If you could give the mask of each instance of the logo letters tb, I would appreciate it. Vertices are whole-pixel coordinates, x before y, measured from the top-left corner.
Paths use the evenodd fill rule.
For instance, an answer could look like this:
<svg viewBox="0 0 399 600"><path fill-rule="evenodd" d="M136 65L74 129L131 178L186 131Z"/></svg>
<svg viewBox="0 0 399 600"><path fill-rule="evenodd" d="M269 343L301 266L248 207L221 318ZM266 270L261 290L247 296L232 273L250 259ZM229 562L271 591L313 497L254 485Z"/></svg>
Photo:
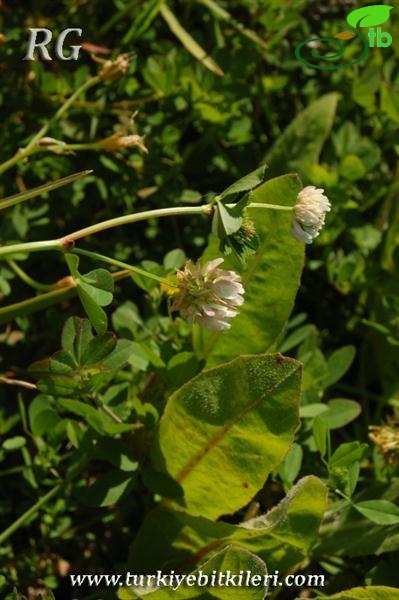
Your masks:
<svg viewBox="0 0 399 600"><path fill-rule="evenodd" d="M47 46L52 38L52 31L46 28L29 28L30 33L27 52L23 60L34 60L34 52L36 48L43 60L51 61L52 59L48 51ZM60 33L55 45L55 54L58 59L65 61L78 59L81 46L74 45L70 46L71 53L67 57L63 52L63 47L65 39L70 32L75 32L80 38L82 34L82 29L78 28L67 28ZM38 34L43 34L42 39L38 41Z"/></svg>

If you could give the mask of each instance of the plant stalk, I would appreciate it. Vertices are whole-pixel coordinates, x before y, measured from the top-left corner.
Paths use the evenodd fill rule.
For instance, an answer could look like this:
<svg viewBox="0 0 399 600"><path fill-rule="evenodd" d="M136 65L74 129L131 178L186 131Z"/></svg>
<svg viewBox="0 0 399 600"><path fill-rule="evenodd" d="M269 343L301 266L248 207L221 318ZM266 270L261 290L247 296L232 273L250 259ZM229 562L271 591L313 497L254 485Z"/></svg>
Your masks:
<svg viewBox="0 0 399 600"><path fill-rule="evenodd" d="M90 251L84 250L80 248L75 248L70 252L72 253L89 257L94 259L103 261L113 265L118 266L124 269L141 275L148 278L152 279L169 287L178 287L167 280L152 273L146 271L140 268L123 262L101 254Z"/></svg>
<svg viewBox="0 0 399 600"><path fill-rule="evenodd" d="M73 248L75 242L80 239L112 228L148 219L193 214L211 215L213 210L212 204L207 204L197 207L185 206L157 209L116 217L76 231L62 238L54 240L35 242L30 242L0 247L0 258L20 252L28 252L52 250L69 251ZM259 203L250 203L247 208L256 209L266 209L288 211L292 211L293 207ZM229 204L228 207L234 207L234 204Z"/></svg>
<svg viewBox="0 0 399 600"><path fill-rule="evenodd" d="M68 109L77 97L101 81L99 74L89 79L72 94L58 110L43 126L31 140L25 148L19 151L10 159L0 165L0 174L1 174L31 154L33 150L42 137L44 137L52 124L61 117Z"/></svg>
<svg viewBox="0 0 399 600"><path fill-rule="evenodd" d="M43 506L59 493L58 492L64 487L64 482L61 482L51 489L48 493L43 496L33 505L7 528L0 534L0 545L4 544L7 539L12 535L22 526Z"/></svg>

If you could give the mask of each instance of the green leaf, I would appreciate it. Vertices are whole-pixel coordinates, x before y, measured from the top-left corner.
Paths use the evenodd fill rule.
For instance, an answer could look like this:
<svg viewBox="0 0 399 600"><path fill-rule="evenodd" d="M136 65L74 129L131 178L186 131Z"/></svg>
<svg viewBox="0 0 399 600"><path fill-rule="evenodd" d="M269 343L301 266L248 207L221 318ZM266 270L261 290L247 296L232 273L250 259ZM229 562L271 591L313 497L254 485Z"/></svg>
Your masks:
<svg viewBox="0 0 399 600"><path fill-rule="evenodd" d="M314 325L304 325L300 327L284 339L283 343L279 346L278 350L282 353L288 352L288 351L297 346L303 341L312 333L314 329Z"/></svg>
<svg viewBox="0 0 399 600"><path fill-rule="evenodd" d="M337 429L346 425L358 417L361 412L361 408L360 404L352 400L342 399L338 398L330 400L326 406L326 410L321 413L320 418L327 424L329 429Z"/></svg>
<svg viewBox="0 0 399 600"><path fill-rule="evenodd" d="M98 477L95 482L91 485L76 489L75 494L81 503L91 506L108 506L116 503L126 497L133 488L136 482L136 476L124 471L111 471Z"/></svg>
<svg viewBox="0 0 399 600"><path fill-rule="evenodd" d="M381 97L380 95L381 110L385 112L389 119L391 119L394 123L399 124L399 103L397 91L388 86L387 84L381 86Z"/></svg>
<svg viewBox="0 0 399 600"><path fill-rule="evenodd" d="M81 287L87 292L95 303L101 306L108 306L112 301L114 286L112 275L106 269L96 269L82 276L79 282Z"/></svg>
<svg viewBox="0 0 399 600"><path fill-rule="evenodd" d="M81 357L86 347L93 338L90 322L86 319L81 319L77 317L70 317L65 323L62 333L61 342L63 349L69 352L74 357L77 364L81 364Z"/></svg>
<svg viewBox="0 0 399 600"><path fill-rule="evenodd" d="M224 199L231 195L249 191L253 190L258 186L264 181L265 173L267 166L265 163L258 168L250 173L244 176L235 182L227 188L219 195L217 197L219 200Z"/></svg>
<svg viewBox="0 0 399 600"><path fill-rule="evenodd" d="M116 337L113 333L107 332L94 337L90 340L85 348L81 357L81 365L87 367L94 366L103 361L113 352L116 347L117 342Z"/></svg>
<svg viewBox="0 0 399 600"><path fill-rule="evenodd" d="M359 461L363 457L364 453L367 448L367 444L362 444L356 441L354 442L344 443L340 445L330 458L329 465L330 468L342 468L350 466L353 463Z"/></svg>
<svg viewBox="0 0 399 600"><path fill-rule="evenodd" d="M219 239L223 239L239 230L243 221L243 211L248 202L246 199L244 203L240 202L233 207L228 207L218 200L215 205L215 211L213 221L213 233L219 237Z"/></svg>
<svg viewBox="0 0 399 600"><path fill-rule="evenodd" d="M300 419L304 419L308 418L313 419L318 416L327 411L327 405L322 403L311 403L300 407Z"/></svg>
<svg viewBox="0 0 399 600"><path fill-rule="evenodd" d="M367 171L366 167L360 158L356 155L348 154L343 159L340 168L340 173L342 176L350 181L355 181L363 178Z"/></svg>
<svg viewBox="0 0 399 600"><path fill-rule="evenodd" d="M31 403L28 410L30 427L33 435L40 436L51 431L61 420L51 404L50 398L44 395L38 395Z"/></svg>
<svg viewBox="0 0 399 600"><path fill-rule="evenodd" d="M183 250L179 248L172 250L167 253L164 258L163 263L164 268L168 271L173 271L182 267L184 264L186 258L185 254Z"/></svg>
<svg viewBox="0 0 399 600"><path fill-rule="evenodd" d="M74 375L75 372L78 365L72 356L67 352L62 350L55 353L50 359L50 371L57 375Z"/></svg>
<svg viewBox="0 0 399 600"><path fill-rule="evenodd" d="M391 502L384 500L367 500L365 501L353 503L354 508L368 519L377 524L382 525L388 525L399 524L399 507Z"/></svg>
<svg viewBox="0 0 399 600"><path fill-rule="evenodd" d="M320 416L316 416L313 423L313 435L316 446L322 458L326 455L329 432L328 426L325 421L322 420Z"/></svg>
<svg viewBox="0 0 399 600"><path fill-rule="evenodd" d="M122 471L129 472L133 472L137 470L139 463L133 459L133 451L126 446L121 441L103 437L98 440L95 449L95 458L97 459L106 461Z"/></svg>
<svg viewBox="0 0 399 600"><path fill-rule="evenodd" d="M116 345L111 353L101 360L101 366L107 370L117 370L123 367L129 360L133 354L135 346L134 347L134 342L124 339L120 339L116 341Z"/></svg>
<svg viewBox="0 0 399 600"><path fill-rule="evenodd" d="M119 339L111 332L102 333L94 338L89 321L72 317L67 320L63 329L62 338L63 350L57 352L49 359L35 362L29 367L29 371L39 379L38 388L44 393L57 396L79 396L97 391L111 380L117 370L123 367L129 360L134 350L134 343L129 340Z"/></svg>
<svg viewBox="0 0 399 600"><path fill-rule="evenodd" d="M75 254L67 253L65 253L64 256L72 277L75 279L79 278L80 275L78 269L80 257Z"/></svg>
<svg viewBox="0 0 399 600"><path fill-rule="evenodd" d="M159 6L159 11L172 32L189 52L208 69L216 75L223 76L224 74L220 67L218 65L208 54L194 39L187 30L183 27L174 14L169 8L165 2Z"/></svg>
<svg viewBox="0 0 399 600"><path fill-rule="evenodd" d="M97 333L101 334L105 332L107 327L107 315L101 307L109 305L112 301L114 286L114 282L111 274L106 269L96 269L82 276L78 270L79 262L79 258L76 254L66 253L65 256L71 274L75 281L76 290L87 315Z"/></svg>
<svg viewBox="0 0 399 600"><path fill-rule="evenodd" d="M263 600L268 587L266 578L267 572L265 563L257 556L238 546L227 546L187 577L199 577L198 585L193 585L183 582L176 591L167 587L151 593L146 592L144 598L155 600L169 600L170 598L178 600L200 599L205 600L232 600L231 587L227 585L217 586L212 585L204 586L206 576L210 583L212 574L229 572L235 574L251 572L251 576L256 576L257 585L234 587L234 600ZM129 600L144 597L135 594L134 589L125 588L118 592L119 600Z"/></svg>
<svg viewBox="0 0 399 600"><path fill-rule="evenodd" d="M383 586L366 586L354 588L326 597L325 595L317 597L315 600L399 600L399 589Z"/></svg>
<svg viewBox="0 0 399 600"><path fill-rule="evenodd" d="M268 45L266 41L264 40L251 29L246 28L244 23L242 21L238 21L218 3L214 0L196 0L211 10L217 18L223 20L230 26L236 30L238 34L242 35L246 37L251 40L262 48L267 49Z"/></svg>
<svg viewBox="0 0 399 600"><path fill-rule="evenodd" d="M160 7L164 0L148 0L147 2L141 3L140 10L136 12L135 18L130 28L123 38L122 43L127 44L133 40L138 39L150 26L152 22L159 12ZM108 27L102 29L104 30L108 30ZM129 4L126 8L130 8Z"/></svg>
<svg viewBox="0 0 399 600"><path fill-rule="evenodd" d="M10 452L12 451L19 450L25 446L26 444L26 440L24 437L20 436L14 436L14 437L6 439L2 444L2 448L6 451Z"/></svg>
<svg viewBox="0 0 399 600"><path fill-rule="evenodd" d="M200 361L199 361L195 354L191 352L181 352L173 356L168 363L166 375L170 387L176 390L189 380L200 372L204 364Z"/></svg>
<svg viewBox="0 0 399 600"><path fill-rule="evenodd" d="M228 206L224 204L219 200L214 204L214 214L212 224L212 233L217 236L220 242L220 250L227 255L233 252L238 261L245 263L248 257L256 251L259 245L259 239L254 226L252 222L245 213L245 209L249 201L249 194L233 206Z"/></svg>
<svg viewBox="0 0 399 600"><path fill-rule="evenodd" d="M153 448L152 455L154 468L162 473L167 473L180 484L184 492L184 498L177 503L192 513L214 518L234 512L246 504L263 485L269 473L281 463L293 440L294 431L298 422L298 399L300 379L300 365L297 361L277 355L243 356L217 368L203 372L186 384L169 398L164 414L160 422L158 438Z"/></svg>
<svg viewBox="0 0 399 600"><path fill-rule="evenodd" d="M83 307L86 313L89 318L91 323L98 334L102 334L106 331L108 323L107 316L105 312L92 298L81 286L79 280L76 283L76 289Z"/></svg>
<svg viewBox="0 0 399 600"><path fill-rule="evenodd" d="M393 6L379 5L373 5L364 7L351 11L347 17L347 21L349 25L355 28L359 25L361 27L374 27L385 23L389 19L391 9L392 11Z"/></svg>
<svg viewBox="0 0 399 600"><path fill-rule="evenodd" d="M332 555L353 557L371 555L380 556L385 553L389 552L393 553L399 550L399 524L380 526L367 519L351 506L341 512L341 517L335 521L334 525L330 527L325 531L315 552L318 559L323 556ZM390 484L381 484L367 485L363 492L357 495L356 502L377 498L386 500L397 505L399 501L399 478L394 478Z"/></svg>
<svg viewBox="0 0 399 600"><path fill-rule="evenodd" d="M76 400L72 399L58 398L58 403L67 410L72 413L79 416L84 418L94 430L101 434L104 434L103 420L102 416L99 411L95 408L83 402Z"/></svg>
<svg viewBox="0 0 399 600"><path fill-rule="evenodd" d="M331 354L327 361L328 373L323 382L326 387L331 385L340 379L349 369L355 357L356 351L354 346L349 345L341 348Z"/></svg>
<svg viewBox="0 0 399 600"><path fill-rule="evenodd" d="M71 183L91 173L93 171L87 170L68 176L23 192L10 196L6 198L0 199L0 211L16 204L20 203L49 192L53 190Z"/></svg>
<svg viewBox="0 0 399 600"><path fill-rule="evenodd" d="M290 449L284 461L279 469L279 474L285 484L292 484L299 474L302 464L303 456L303 452L302 447L298 444L294 443Z"/></svg>
<svg viewBox="0 0 399 600"><path fill-rule="evenodd" d="M245 292L245 303L240 309L238 316L233 319L231 329L225 332L203 333L203 354L209 366L220 364L240 354L261 353L275 349L276 342L283 329L292 309L303 265L304 255L304 245L294 239L291 233L291 211L277 211L261 209L250 209L250 216L253 220L260 239L260 243L257 253L248 259L247 267L241 274ZM287 206L294 205L297 195L302 187L298 178L292 174L268 181L252 192L251 201L258 203L273 203ZM219 255L217 243L214 239L204 254L204 260L210 260ZM237 270L237 264L228 256L223 267Z"/></svg>
<svg viewBox="0 0 399 600"><path fill-rule="evenodd" d="M201 560L227 544L236 544L256 554L269 565L270 573L276 569L286 573L291 571L293 567L309 555L309 551L317 538L320 524L327 506L327 489L314 475L302 479L292 488L283 500L266 514L237 525L219 521L215 522L202 517L197 517L181 511L171 511L163 507L157 507L148 514L132 545L128 565L133 572L154 572L158 569L172 569L184 570L189 565L195 565ZM158 544L151 546L147 541L156 537Z"/></svg>
<svg viewBox="0 0 399 600"><path fill-rule="evenodd" d="M266 157L266 161L269 167L269 172L272 177L279 175L288 171L297 172L302 176L309 176L313 165L318 162L322 148L331 130L339 97L337 93L331 93L323 96L311 104L304 110L298 114L279 137Z"/></svg>

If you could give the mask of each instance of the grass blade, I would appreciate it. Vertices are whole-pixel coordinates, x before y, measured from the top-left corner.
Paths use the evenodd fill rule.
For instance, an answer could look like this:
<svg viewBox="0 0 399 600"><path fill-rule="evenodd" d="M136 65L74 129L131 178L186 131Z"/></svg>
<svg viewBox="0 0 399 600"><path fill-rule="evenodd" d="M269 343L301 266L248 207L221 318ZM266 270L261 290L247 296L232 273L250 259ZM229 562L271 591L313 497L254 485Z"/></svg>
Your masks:
<svg viewBox="0 0 399 600"><path fill-rule="evenodd" d="M92 173L91 169L85 171L79 172L43 185L2 199L0 201L0 210L3 210L12 206L53 190L71 183L91 173Z"/></svg>
<svg viewBox="0 0 399 600"><path fill-rule="evenodd" d="M266 49L267 45L265 41L257 35L254 31L247 28L240 22L235 19L232 15L213 0L198 0L196 1L208 8L213 12L216 17L226 22L237 31L237 32L246 37L264 49Z"/></svg>
<svg viewBox="0 0 399 600"><path fill-rule="evenodd" d="M180 23L173 13L165 3L160 8L160 12L172 32L179 40L186 49L209 70L219 76L223 76L224 72L212 58L208 56L206 51L194 40L190 34Z"/></svg>

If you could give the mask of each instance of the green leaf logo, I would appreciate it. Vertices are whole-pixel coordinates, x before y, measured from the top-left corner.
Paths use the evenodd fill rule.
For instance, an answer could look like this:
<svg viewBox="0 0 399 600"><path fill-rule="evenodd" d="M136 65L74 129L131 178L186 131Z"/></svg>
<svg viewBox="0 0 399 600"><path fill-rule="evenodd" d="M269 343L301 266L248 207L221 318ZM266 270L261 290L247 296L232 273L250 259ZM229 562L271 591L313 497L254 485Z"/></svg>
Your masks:
<svg viewBox="0 0 399 600"><path fill-rule="evenodd" d="M355 28L359 25L361 27L372 27L380 25L386 22L389 18L393 6L379 5L373 5L366 7L360 8L353 11L348 15L347 20L349 25Z"/></svg>

